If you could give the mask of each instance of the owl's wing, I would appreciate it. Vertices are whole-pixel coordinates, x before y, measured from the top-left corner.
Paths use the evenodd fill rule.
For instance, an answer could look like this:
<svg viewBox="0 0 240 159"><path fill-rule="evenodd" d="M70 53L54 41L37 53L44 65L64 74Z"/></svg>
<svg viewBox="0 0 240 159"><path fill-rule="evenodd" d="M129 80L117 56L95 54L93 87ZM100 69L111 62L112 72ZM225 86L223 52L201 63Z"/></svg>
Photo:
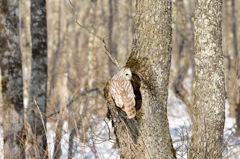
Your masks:
<svg viewBox="0 0 240 159"><path fill-rule="evenodd" d="M120 95L114 94L116 95L112 95L112 97L114 100L116 105L122 109L124 105L123 103L122 96Z"/></svg>
<svg viewBox="0 0 240 159"><path fill-rule="evenodd" d="M124 84L124 90L121 95L122 95L123 104L124 108L123 109L126 113L128 117L128 118L132 118L136 116L135 100L135 96L132 85L130 81L126 81Z"/></svg>
<svg viewBox="0 0 240 159"><path fill-rule="evenodd" d="M124 92L127 96L127 98L135 98L135 96L132 84L130 84L132 83L128 81L126 82L125 83L125 87L126 85L125 92Z"/></svg>
<svg viewBox="0 0 240 159"><path fill-rule="evenodd" d="M110 86L110 93L116 105L117 106L121 108L121 109L123 108L123 104L121 92L121 89L120 89L118 81L112 80Z"/></svg>
<svg viewBox="0 0 240 159"><path fill-rule="evenodd" d="M132 118L136 116L135 100L135 98L133 97L127 97L129 98L124 98L123 100L124 110L126 113L128 117L128 118Z"/></svg>

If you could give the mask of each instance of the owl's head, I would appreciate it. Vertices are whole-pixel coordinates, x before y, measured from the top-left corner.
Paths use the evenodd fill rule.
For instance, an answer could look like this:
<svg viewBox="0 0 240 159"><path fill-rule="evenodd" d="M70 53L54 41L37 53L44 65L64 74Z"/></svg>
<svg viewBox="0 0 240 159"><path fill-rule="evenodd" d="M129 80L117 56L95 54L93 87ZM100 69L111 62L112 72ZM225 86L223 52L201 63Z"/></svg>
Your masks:
<svg viewBox="0 0 240 159"><path fill-rule="evenodd" d="M125 80L130 81L132 77L132 74L130 68L123 68L119 71L119 75L120 75L122 80Z"/></svg>

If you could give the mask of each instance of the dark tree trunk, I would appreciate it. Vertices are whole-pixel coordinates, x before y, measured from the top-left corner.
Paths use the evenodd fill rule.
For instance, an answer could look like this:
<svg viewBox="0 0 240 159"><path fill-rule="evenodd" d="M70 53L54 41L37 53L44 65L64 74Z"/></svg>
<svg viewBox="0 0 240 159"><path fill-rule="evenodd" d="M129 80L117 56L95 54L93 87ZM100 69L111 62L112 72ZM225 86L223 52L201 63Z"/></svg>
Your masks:
<svg viewBox="0 0 240 159"><path fill-rule="evenodd" d="M30 124L33 133L35 137L34 149L36 150L34 155L40 158L48 158L48 154L46 132L46 119L44 116L46 112L47 92L47 35L46 12L46 0L31 0L31 25L32 47L32 55L31 74L30 97L28 116L28 121ZM35 100L37 102L34 102L34 98Z"/></svg>
<svg viewBox="0 0 240 159"><path fill-rule="evenodd" d="M0 49L1 71L2 79L1 83L2 85L3 105L3 109L2 116L3 114L4 142L4 157L14 159L21 159L25 158L25 146L23 140L23 131L24 116L23 93L22 66L22 58L20 48L19 23L19 5L17 0L1 0L0 3Z"/></svg>

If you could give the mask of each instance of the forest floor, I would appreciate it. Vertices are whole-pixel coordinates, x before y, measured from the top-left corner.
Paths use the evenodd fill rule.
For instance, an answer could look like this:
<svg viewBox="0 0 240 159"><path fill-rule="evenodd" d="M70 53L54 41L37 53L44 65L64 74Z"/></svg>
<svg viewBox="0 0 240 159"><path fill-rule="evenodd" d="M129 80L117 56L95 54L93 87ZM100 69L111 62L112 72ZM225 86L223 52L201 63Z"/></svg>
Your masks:
<svg viewBox="0 0 240 159"><path fill-rule="evenodd" d="M112 148L115 142L114 137L112 126L110 121L105 116L92 117L91 122L92 123L91 127L92 127L87 136L88 139L87 142L82 142L79 136L75 136L73 144L73 159L77 159L81 158L88 159L93 159L97 158L102 159L117 159L119 158L117 149ZM169 91L168 110L168 114L169 126L171 135L177 154L177 159L188 159L188 152L190 145L192 122L186 110L186 106L182 101L175 97L171 90ZM223 158L228 159L240 159L240 138L234 137L235 122L235 118L230 117L228 108L230 108L226 100L226 113L224 135L224 143ZM62 152L61 159L68 159L69 138L71 130L67 121L64 122L61 143ZM54 158L54 144L56 128L57 126L52 123L47 123L47 134L50 158ZM0 118L0 159L3 159L3 134L2 121Z"/></svg>
<svg viewBox="0 0 240 159"><path fill-rule="evenodd" d="M75 147L74 159L82 158L87 159L93 159L97 157L101 159L110 159L119 158L117 149L112 148L114 144L115 140L114 139L113 130L111 129L111 133L108 132L111 127L111 122L103 116L98 118L94 130L96 130L95 135L88 135L88 143L81 143L76 136L75 141ZM170 131L174 145L174 147L176 150L178 159L188 159L188 152L190 145L191 136L192 122L186 110L186 106L182 101L175 97L171 90L169 91L168 114L169 125ZM224 134L224 144L223 157L226 159L240 159L240 138L234 137L234 130L235 118L231 118L228 110L229 106L226 101L226 114ZM62 159L67 158L68 154L67 152L68 148L68 142L70 131L68 131L68 125L65 121L64 128L65 132L63 132L62 144L61 145L63 152ZM48 133L48 138L50 153L53 157L55 133L52 129ZM93 145L97 153L95 155L93 152ZM109 133L111 139L109 141ZM48 123L49 129L51 127ZM97 120L93 118L92 120Z"/></svg>

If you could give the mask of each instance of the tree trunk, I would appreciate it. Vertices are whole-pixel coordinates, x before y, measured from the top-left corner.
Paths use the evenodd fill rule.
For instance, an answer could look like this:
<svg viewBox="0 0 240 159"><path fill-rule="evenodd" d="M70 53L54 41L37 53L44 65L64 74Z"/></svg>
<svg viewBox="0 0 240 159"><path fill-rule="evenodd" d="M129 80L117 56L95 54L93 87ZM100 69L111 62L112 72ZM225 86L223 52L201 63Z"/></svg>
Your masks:
<svg viewBox="0 0 240 159"><path fill-rule="evenodd" d="M22 56L22 60L23 76L23 82L24 90L23 88L24 99L24 103L25 109L28 104L29 97L30 79L31 73L30 75L31 67L31 42L30 23L30 0L20 0L19 4L20 12L20 39Z"/></svg>
<svg viewBox="0 0 240 159"><path fill-rule="evenodd" d="M193 49L192 50L193 46L193 36L191 35L193 30L186 13L187 11L185 8L183 0L180 0L175 3L174 8L175 12L174 17L175 21L173 29L173 37L175 37L173 40L173 46L177 46L173 49L174 56L175 54L173 61L175 70L174 73L173 91L176 97L177 97L183 101L186 105L187 111L190 117L192 117L192 107L191 92L190 92L185 88L183 83L185 78L188 76L188 71L191 65L191 56Z"/></svg>
<svg viewBox="0 0 240 159"><path fill-rule="evenodd" d="M194 56L195 64L195 85L194 94L193 117L193 126L189 158L222 158L223 138L223 133L225 118L225 89L223 61L222 44L222 35L221 31L222 13L222 0L205 1L201 1L195 0L194 36L195 58Z"/></svg>
<svg viewBox="0 0 240 159"><path fill-rule="evenodd" d="M97 0L91 0L90 5L89 15L90 17L90 29L92 34L89 34L88 43L88 56L87 54L88 62L88 74L87 76L88 80L87 89L91 89L92 88L93 80L93 72L94 68L93 64L94 50L94 43L95 35L94 35L96 31L94 27L95 22L96 18L96 6Z"/></svg>
<svg viewBox="0 0 240 159"><path fill-rule="evenodd" d="M61 82L61 86L58 90L59 96L58 95L59 101L58 99L59 107L59 114L57 124L56 136L55 140L54 149L54 159L58 159L61 158L62 152L61 145L62 137L63 137L62 133L65 117L66 107L67 103L68 91L67 85L68 81L68 75L69 74L65 73L62 75Z"/></svg>
<svg viewBox="0 0 240 159"><path fill-rule="evenodd" d="M235 15L233 3L233 0L225 0L223 4L224 8L223 9L223 19L224 23L223 28L223 38L224 36L223 43L223 49L224 55L225 55L227 60L226 61L227 65L226 66L226 82L228 101L230 108L229 106L230 115L232 118L236 117L237 111L237 105L238 107L236 92L237 94L237 87L236 83L237 73L237 49L235 50L236 45L235 40L237 43L236 38L236 28Z"/></svg>
<svg viewBox="0 0 240 159"><path fill-rule="evenodd" d="M34 155L40 158L48 158L47 151L47 146L46 129L45 125L46 123L46 119L44 116L46 112L47 90L47 36L46 13L46 4L45 0L31 0L31 25L32 47L32 54L31 75L30 98L29 108L28 115L28 122L29 122L35 137L34 149L35 149ZM33 99L36 99L35 103Z"/></svg>
<svg viewBox="0 0 240 159"><path fill-rule="evenodd" d="M114 106L111 96L108 91L109 87L109 81L104 88L104 95L108 102L108 107L110 111L110 116L113 122L115 133L119 147L119 153L121 158L175 158L175 149L173 149L172 142L170 135L167 114L167 106L168 92L169 78L171 59L171 37L172 33L171 22L171 0L166 0L156 1L152 0L144 1L138 0L136 4L135 28L132 48L132 52L125 67L130 67L133 74L132 82L134 89L137 114L135 118L129 119L122 116L124 112L119 108Z"/></svg>
<svg viewBox="0 0 240 159"><path fill-rule="evenodd" d="M116 39L116 34L115 36L116 29L114 27L114 19L116 22L115 18L116 20L115 16L117 16L117 8L116 10L112 10L115 8L117 1L109 0L109 20L108 24L109 38L108 47L109 45L109 50L112 56L116 59L117 59L117 43L115 39ZM114 67L110 59L109 60L109 65L108 63L109 71L109 75L112 76L115 72L116 74L117 68L118 67ZM114 13L115 11L115 15Z"/></svg>
<svg viewBox="0 0 240 159"><path fill-rule="evenodd" d="M238 49L237 31L237 17L236 8L236 4L235 0L230 1L232 2L232 27L233 41L234 53L234 57L235 57L233 62L235 63L236 67L235 66L235 71L234 76L235 74L235 79L231 79L235 81L239 78L240 78L239 70L240 72L240 63L239 58L240 60ZM234 96L235 96L234 101L235 102L234 105L236 108L236 123L237 127L236 132L236 136L240 136L240 101L239 97L240 89L240 85L238 85L236 81L235 84L236 82L236 85L233 92Z"/></svg>
<svg viewBox="0 0 240 159"><path fill-rule="evenodd" d="M23 141L23 132L22 134L24 119L23 91L22 68L22 60L20 48L19 22L19 4L17 0L1 0L0 3L0 46L1 64L2 84L3 106L3 112L4 144L4 154L5 158L19 159L25 158L25 147Z"/></svg>
<svg viewBox="0 0 240 159"><path fill-rule="evenodd" d="M49 89L48 87L49 93L49 97L52 98L56 97L58 95L57 92L57 86L59 82L58 77L57 75L62 73L58 71L62 68L59 68L59 63L61 63L61 61L63 54L63 50L65 30L65 26L63 25L64 21L64 19L62 15L64 15L64 9L62 9L62 1L60 0L55 0L48 6L53 6L54 10L53 8L52 14L50 13L52 18L57 18L54 20L50 20L52 21L47 24L51 24L52 22L52 26L49 25L48 29L51 30L52 30L51 26L52 27L57 31L48 34L50 38L49 38L48 42L49 46L56 46L56 49L51 49L55 47L50 47L48 51L49 51L50 58L49 59L51 62L51 69L50 67L48 68L51 76L47 78L51 79L50 80ZM53 5L54 3L55 2L55 5Z"/></svg>

